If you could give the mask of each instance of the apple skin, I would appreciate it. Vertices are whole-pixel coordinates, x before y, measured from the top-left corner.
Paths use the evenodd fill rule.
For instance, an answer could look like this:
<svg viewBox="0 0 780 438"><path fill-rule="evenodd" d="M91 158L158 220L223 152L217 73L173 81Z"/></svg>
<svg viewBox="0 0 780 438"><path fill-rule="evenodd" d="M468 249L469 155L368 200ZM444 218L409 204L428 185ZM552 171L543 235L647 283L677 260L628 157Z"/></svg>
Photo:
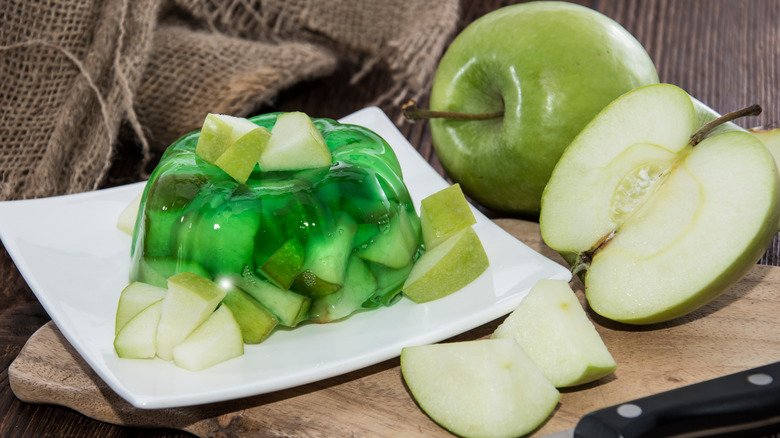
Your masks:
<svg viewBox="0 0 780 438"><path fill-rule="evenodd" d="M474 121L432 118L430 122L434 148L449 176L461 185L465 193L484 206L495 211L533 218L538 217L542 192L558 159L573 138L600 110L615 98L639 86L658 82L657 72L652 61L640 43L615 21L591 9L570 3L541 1L503 7L476 20L457 36L444 55L436 71L429 104L432 110L468 113L489 113L504 110L504 117Z"/></svg>

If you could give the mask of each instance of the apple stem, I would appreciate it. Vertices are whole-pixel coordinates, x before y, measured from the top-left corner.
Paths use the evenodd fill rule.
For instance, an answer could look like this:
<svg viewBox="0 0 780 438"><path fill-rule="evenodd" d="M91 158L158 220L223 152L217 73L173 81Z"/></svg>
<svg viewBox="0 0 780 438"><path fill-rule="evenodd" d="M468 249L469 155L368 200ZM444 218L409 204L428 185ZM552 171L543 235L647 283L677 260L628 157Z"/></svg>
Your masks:
<svg viewBox="0 0 780 438"><path fill-rule="evenodd" d="M751 106L734 111L721 116L704 125L691 136L689 143L692 147L695 146L703 140L708 133L716 127L724 123L740 118L750 116L758 116L762 111L761 105L756 104Z"/></svg>
<svg viewBox="0 0 780 438"><path fill-rule="evenodd" d="M491 113L478 114L462 113L447 111L438 111L419 108L415 100L411 100L402 106L403 114L408 121L413 122L420 120L436 118L443 118L463 120L483 120L501 117L504 115L504 110Z"/></svg>

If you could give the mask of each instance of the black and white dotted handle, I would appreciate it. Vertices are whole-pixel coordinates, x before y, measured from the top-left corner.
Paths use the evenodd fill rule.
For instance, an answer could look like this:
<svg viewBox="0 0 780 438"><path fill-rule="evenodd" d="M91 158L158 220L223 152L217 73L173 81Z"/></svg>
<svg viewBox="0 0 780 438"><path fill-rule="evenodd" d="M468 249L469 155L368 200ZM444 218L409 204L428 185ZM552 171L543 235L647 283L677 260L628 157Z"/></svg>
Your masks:
<svg viewBox="0 0 780 438"><path fill-rule="evenodd" d="M592 412L581 419L574 431L574 437L585 438L596 438L713 437L747 437L780 432L780 362L683 387Z"/></svg>

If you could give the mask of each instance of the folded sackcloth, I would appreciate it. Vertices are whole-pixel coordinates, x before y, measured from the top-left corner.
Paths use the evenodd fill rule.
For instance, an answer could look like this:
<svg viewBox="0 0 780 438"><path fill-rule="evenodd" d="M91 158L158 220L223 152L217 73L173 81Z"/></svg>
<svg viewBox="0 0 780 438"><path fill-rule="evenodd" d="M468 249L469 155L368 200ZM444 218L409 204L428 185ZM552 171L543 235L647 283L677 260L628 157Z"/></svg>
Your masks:
<svg viewBox="0 0 780 438"><path fill-rule="evenodd" d="M246 116L254 108L273 99L282 90L305 80L327 77L344 61L362 66L352 81L375 69L386 69L394 80L391 89L376 90L376 103L405 100L427 89L439 58L457 25L459 0L156 0L53 0L46 2L0 0L0 40L0 200L33 198L92 190L102 187L116 158L121 129L131 131L142 158L136 166L140 173L146 167L144 162L186 132L197 129L208 112Z"/></svg>

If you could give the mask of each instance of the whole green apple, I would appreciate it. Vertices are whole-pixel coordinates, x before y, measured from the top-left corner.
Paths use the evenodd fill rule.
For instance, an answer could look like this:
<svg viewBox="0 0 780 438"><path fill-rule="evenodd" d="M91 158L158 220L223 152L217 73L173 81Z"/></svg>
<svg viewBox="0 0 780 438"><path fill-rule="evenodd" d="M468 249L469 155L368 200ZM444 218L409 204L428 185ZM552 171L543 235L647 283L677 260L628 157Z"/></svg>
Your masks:
<svg viewBox="0 0 780 438"><path fill-rule="evenodd" d="M639 86L659 82L653 62L640 43L615 21L591 9L570 3L541 1L503 7L476 20L457 36L444 55L435 74L430 101L431 110L473 114L500 113L498 117L481 120L463 120L448 118L435 118L430 121L435 150L448 174L477 202L495 211L533 217L538 216L542 192L559 157L578 132L605 106L615 98Z"/></svg>

